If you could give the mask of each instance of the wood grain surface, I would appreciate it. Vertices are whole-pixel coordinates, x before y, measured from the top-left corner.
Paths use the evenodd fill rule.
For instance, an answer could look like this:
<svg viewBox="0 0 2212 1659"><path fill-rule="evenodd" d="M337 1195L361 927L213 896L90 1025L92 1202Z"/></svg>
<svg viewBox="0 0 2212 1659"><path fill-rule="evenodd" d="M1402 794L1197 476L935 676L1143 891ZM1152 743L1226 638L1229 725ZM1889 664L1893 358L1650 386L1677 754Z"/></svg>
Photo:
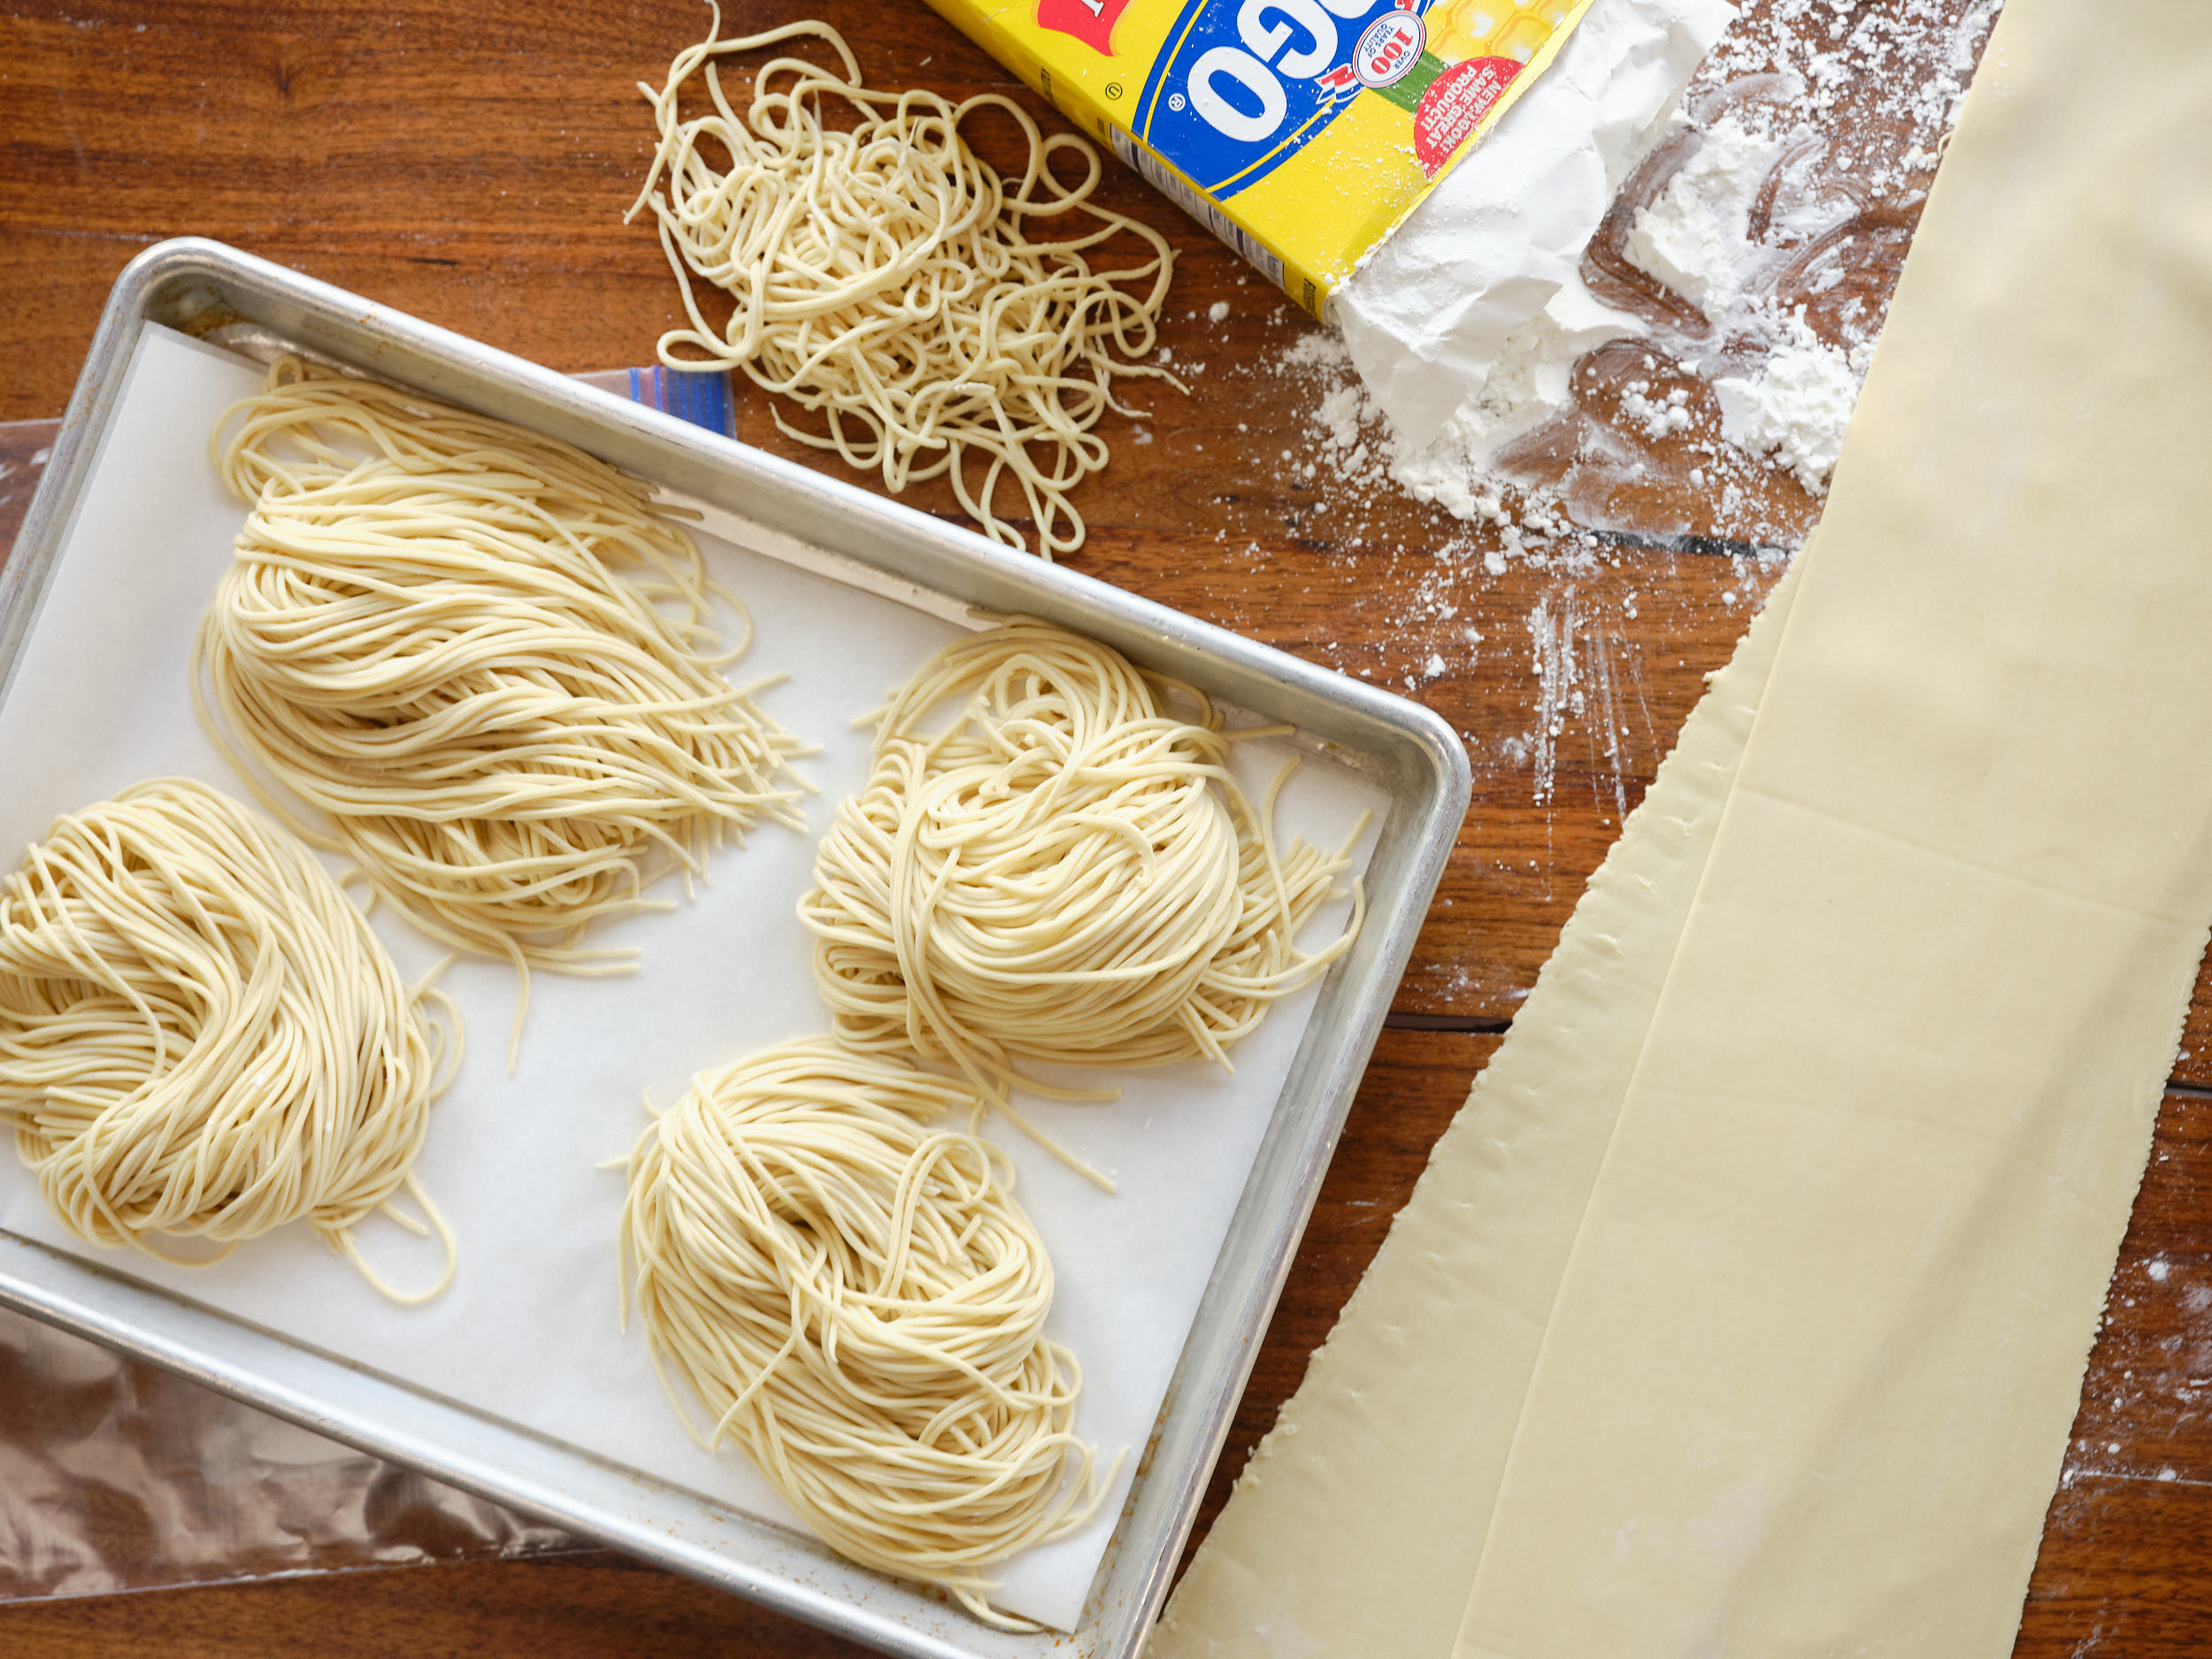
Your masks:
<svg viewBox="0 0 2212 1659"><path fill-rule="evenodd" d="M1166 343L1192 392L1152 394L1145 416L1108 422L1114 462L1079 498L1093 529L1075 568L1424 701L1453 722L1475 762L1475 801L1236 1420L1199 1532L1333 1321L1474 1075L1509 1025L1583 887L1716 669L1818 506L1781 473L1747 473L1741 521L1683 485L1673 440L1654 446L1651 481L1615 505L1663 534L1605 536L1575 560L1486 559L1500 540L1390 488L1354 488L1316 434L1317 381L1297 365L1312 325L1137 180L1110 164L1103 198L1161 227L1180 251ZM42 421L62 412L111 282L134 253L174 234L209 234L565 372L643 365L679 310L651 230L623 222L652 145L637 80L657 77L706 20L694 0L332 3L34 1L0 16L0 421ZM2019 1655L2122 1654L2139 1659L2212 1648L2212 988L2201 980L2030 1596ZM112 1654L824 1655L858 1651L775 1616L601 1552L0 1606L0 1654L78 1658ZM875 82L1027 93L916 0L828 0L812 12L848 29ZM1908 243L1917 194L1870 203L1851 293L1879 310ZM0 546L12 536L48 427L0 430ZM731 23L750 28L803 14L787 0L742 0ZM793 454L757 397L742 405L741 435ZM1646 371L1603 352L1578 373L1587 382ZM1927 0L1860 0L1859 13L1925 14ZM1601 247L1593 284L1637 279Z"/></svg>

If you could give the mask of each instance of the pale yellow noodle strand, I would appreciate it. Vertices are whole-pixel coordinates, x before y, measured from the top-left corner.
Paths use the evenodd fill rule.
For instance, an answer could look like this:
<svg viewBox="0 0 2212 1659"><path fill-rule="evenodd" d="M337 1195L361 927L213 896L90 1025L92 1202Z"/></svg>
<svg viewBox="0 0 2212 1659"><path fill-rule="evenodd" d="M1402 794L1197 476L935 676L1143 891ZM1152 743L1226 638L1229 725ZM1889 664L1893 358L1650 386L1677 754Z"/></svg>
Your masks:
<svg viewBox="0 0 2212 1659"><path fill-rule="evenodd" d="M1349 862L1296 841L1280 847L1271 828L1277 783L1256 812L1225 763L1231 738L1202 697L1199 725L1163 714L1148 680L1109 648L1041 622L1018 619L946 647L881 711L868 787L841 803L818 849L813 887L800 900L800 918L816 935L815 973L841 1041L868 1053L909 1052L956 1064L981 1094L1001 1102L1014 1086L1048 1094L1015 1064L1156 1066L1201 1056L1221 1065L1274 1001L1310 982L1349 947L1363 911L1327 946L1305 953L1293 942ZM949 706L953 714L933 734L924 722Z"/></svg>
<svg viewBox="0 0 2212 1659"><path fill-rule="evenodd" d="M734 1440L773 1486L828 1544L863 1565L943 1586L979 1617L1011 1628L1027 1627L989 1607L989 1566L1087 1523L1113 1482L1071 1427L1080 1377L1071 1355L1042 1335L1053 1281L1044 1247L1012 1195L1012 1165L987 1141L935 1125L976 1102L966 1085L818 1039L783 1044L696 1080L683 1099L647 1130L631 1156L620 1242L626 1314L633 1298L672 1404L691 1423L671 1373L703 1404L713 1426L704 1443Z"/></svg>
<svg viewBox="0 0 2212 1659"><path fill-rule="evenodd" d="M1017 103L993 94L955 104L929 92L865 89L856 58L837 30L814 20L723 41L718 6L708 38L676 55L663 87L638 86L653 109L660 142L630 218L650 206L690 324L661 337L659 358L673 369L739 367L758 385L821 417L821 430L801 429L774 416L786 434L880 475L887 490L942 475L989 536L1019 549L1025 541L1004 514L1025 511L1044 557L1079 547L1085 528L1068 492L1108 461L1108 447L1092 430L1109 408L1130 414L1113 389L1123 376L1175 377L1137 360L1153 349L1174 256L1156 231L1093 204L1102 169L1097 151L1075 134L1044 135ZM797 57L776 56L757 70L741 117L724 95L714 59L808 36L828 43L842 72ZM1026 140L1026 161L1010 182L972 155L961 129L986 110L1010 119ZM732 315L718 329L704 319L691 282L695 275L731 296ZM1134 263L1094 268L1095 250L1120 236L1142 248ZM710 108L685 117L679 100L696 75ZM1075 158L1082 177L1071 184L1056 170L1063 156ZM1002 482L1019 491L1019 509L1002 506Z"/></svg>
<svg viewBox="0 0 2212 1659"><path fill-rule="evenodd" d="M422 929L456 949L509 960L525 978L533 967L587 974L624 971L628 953L581 948L578 938L594 919L654 906L642 890L667 867L699 874L712 847L765 817L800 825L789 761L802 748L719 672L726 658L706 619L710 588L696 544L653 509L642 488L603 463L559 442L387 387L286 359L273 366L264 391L227 411L211 442L221 475L252 510L196 640L195 693L204 725L265 803L311 842L344 855ZM264 775L315 812L291 811Z"/></svg>
<svg viewBox="0 0 2212 1659"><path fill-rule="evenodd" d="M459 1022L449 998L428 986L407 987L359 910L306 849L219 792L188 780L166 778L58 819L0 886L0 1116L55 1212L79 1237L198 1266L157 1247L157 1235L201 1236L226 1247L303 1217L381 1292L401 1302L423 1302L443 1289L455 1270L456 1241L411 1174L434 1102L459 1064ZM426 1292L396 1292L362 1259L352 1230L404 1185L433 1221L446 1249L444 1273Z"/></svg>

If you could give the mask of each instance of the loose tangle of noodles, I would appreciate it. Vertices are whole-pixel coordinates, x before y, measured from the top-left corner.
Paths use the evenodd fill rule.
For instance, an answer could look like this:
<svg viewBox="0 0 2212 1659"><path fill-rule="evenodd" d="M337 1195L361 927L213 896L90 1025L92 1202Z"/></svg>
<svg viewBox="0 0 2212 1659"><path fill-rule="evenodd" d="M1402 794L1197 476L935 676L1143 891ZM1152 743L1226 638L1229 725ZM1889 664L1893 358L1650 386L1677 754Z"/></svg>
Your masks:
<svg viewBox="0 0 2212 1659"><path fill-rule="evenodd" d="M560 442L376 383L285 360L272 368L265 391L227 411L213 439L221 475L251 511L196 640L195 691L204 723L267 804L311 842L349 857L424 931L460 950L509 958L526 977L532 966L582 973L621 971L628 954L579 948L588 923L645 906L641 890L665 867L702 872L709 849L766 816L799 826L790 757L802 748L726 680L706 614L710 589L697 546L653 510L642 488L607 465ZM321 814L319 824L302 821L237 750Z"/></svg>
<svg viewBox="0 0 2212 1659"><path fill-rule="evenodd" d="M631 1156L621 1237L626 1307L633 1295L665 1387L672 1369L712 1417L703 1444L734 1439L772 1486L833 1548L864 1566L944 1586L979 1617L1011 1628L1025 1627L989 1607L989 1565L1084 1525L1113 1481L1071 1430L1080 1373L1067 1351L1041 1334L1053 1291L1047 1252L1012 1194L1014 1171L1002 1153L979 1139L936 1125L976 1102L964 1086L819 1039L783 1044L695 1081L680 1102L649 1126Z"/></svg>
<svg viewBox="0 0 2212 1659"><path fill-rule="evenodd" d="M930 92L865 89L856 58L837 30L813 20L722 41L718 7L708 38L676 56L664 87L639 86L653 107L661 142L630 218L650 204L691 324L661 337L660 360L679 370L738 366L758 385L822 417L821 431L776 421L787 434L879 473L888 490L942 475L990 537L1018 549L1025 544L1000 508L1002 484L1018 488L1044 557L1079 547L1085 526L1068 493L1108 462L1108 446L1093 430L1108 409L1135 414L1116 400L1115 381L1127 376L1174 377L1135 360L1150 352L1171 275L1173 251L1156 231L1092 203L1102 171L1097 151L1073 134L1043 134L1018 104L994 94L954 104ZM758 68L741 118L725 96L713 59L809 35L829 43L843 73L795 57L775 57ZM1026 138L1026 162L1011 183L972 154L962 127L986 110L1004 114ZM692 275L729 294L734 310L720 329L701 314ZM1124 235L1146 253L1130 265L1093 268L1100 245ZM711 108L685 119L679 95L698 73ZM1055 169L1063 156L1080 162L1081 180L1069 184Z"/></svg>
<svg viewBox="0 0 2212 1659"><path fill-rule="evenodd" d="M1174 688L1199 706L1198 725L1164 715L1148 680L1111 649L1046 624L1019 619L955 642L934 657L881 714L867 789L842 802L818 851L814 887L800 900L800 918L816 935L815 973L841 1039L859 1049L949 1060L998 1104L1018 1081L1014 1062L1151 1066L1202 1056L1227 1067L1229 1049L1277 1000L1312 980L1348 948L1360 919L1320 950L1302 952L1293 941L1348 865L1348 848L1332 856L1297 841L1280 848L1271 832L1274 789L1256 810L1225 764L1230 741L1210 703L1189 687ZM932 735L924 722L949 703L953 716Z"/></svg>
<svg viewBox="0 0 2212 1659"><path fill-rule="evenodd" d="M188 780L167 778L58 819L0 887L0 1114L57 1215L77 1234L100 1246L134 1246L174 1261L149 1242L150 1234L202 1235L226 1247L303 1217L385 1294L408 1302L436 1295L453 1274L453 1238L411 1175L434 1102L459 1064L458 1023L442 993L407 987L359 910L306 849L225 795ZM420 1232L388 1201L404 1184L438 1230L448 1250L444 1277L419 1295L395 1293L363 1262L351 1231L377 1210ZM442 1004L449 1025L430 1018L431 1003Z"/></svg>

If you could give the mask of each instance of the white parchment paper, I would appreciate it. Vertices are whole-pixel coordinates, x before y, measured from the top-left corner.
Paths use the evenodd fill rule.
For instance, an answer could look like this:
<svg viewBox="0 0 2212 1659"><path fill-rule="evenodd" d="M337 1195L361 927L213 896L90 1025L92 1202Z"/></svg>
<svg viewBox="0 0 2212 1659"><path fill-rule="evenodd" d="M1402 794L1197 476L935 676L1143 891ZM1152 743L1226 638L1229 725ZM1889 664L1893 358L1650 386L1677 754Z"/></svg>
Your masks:
<svg viewBox="0 0 2212 1659"><path fill-rule="evenodd" d="M85 1245L62 1228L17 1160L0 1155L0 1227L87 1257L410 1384L784 1525L797 1523L737 1451L702 1452L684 1432L653 1375L640 1332L618 1327L616 1240L624 1177L600 1165L626 1153L648 1120L644 1094L671 1103L695 1071L826 1027L795 906L833 802L864 781L870 733L852 726L960 626L705 536L710 567L752 611L757 641L733 676L790 673L760 700L784 724L823 747L802 769L820 788L804 835L769 824L720 856L694 901L599 929L593 942L639 947L640 972L615 980L536 976L518 1066L504 1070L516 981L504 966L461 962L445 978L466 1019L468 1058L434 1118L417 1171L460 1239L459 1272L446 1294L419 1309L388 1303L302 1225L247 1243L220 1264L194 1271ZM189 641L244 516L208 464L207 436L223 407L258 386L258 365L172 332L147 329L0 718L0 869L61 814L156 775L185 774L246 795L196 722L189 694ZM1056 1074L1122 1087L1111 1106L1024 1105L1048 1131L1118 1180L1118 1195L1103 1194L1001 1122L987 1129L1018 1164L1020 1196L1052 1253L1058 1290L1050 1325L1085 1368L1079 1426L1107 1455L1129 1448L1121 1483L1088 1530L1007 1563L1000 1604L1062 1630L1075 1625L1317 994L1286 1001L1237 1052L1233 1077L1195 1064L1152 1072ZM1278 827L1334 845L1384 796L1349 771L1309 757L1283 795ZM436 1250L383 1222L363 1230L363 1249L395 1284L428 1283L440 1265ZM405 971L426 971L440 954L382 907L376 926ZM1289 751L1257 741L1239 746L1238 764L1256 798ZM1340 905L1317 918L1309 943L1341 925Z"/></svg>

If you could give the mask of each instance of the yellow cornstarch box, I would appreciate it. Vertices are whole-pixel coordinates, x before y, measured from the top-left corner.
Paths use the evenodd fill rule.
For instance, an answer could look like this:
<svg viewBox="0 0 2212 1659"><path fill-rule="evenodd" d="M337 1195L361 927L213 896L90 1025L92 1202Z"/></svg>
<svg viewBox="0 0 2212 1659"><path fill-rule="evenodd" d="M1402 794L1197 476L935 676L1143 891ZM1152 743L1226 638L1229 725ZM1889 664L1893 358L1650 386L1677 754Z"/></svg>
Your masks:
<svg viewBox="0 0 2212 1659"><path fill-rule="evenodd" d="M1594 0L929 0L936 10L1201 221L1317 318L1363 256L1402 221L1548 65Z"/></svg>

